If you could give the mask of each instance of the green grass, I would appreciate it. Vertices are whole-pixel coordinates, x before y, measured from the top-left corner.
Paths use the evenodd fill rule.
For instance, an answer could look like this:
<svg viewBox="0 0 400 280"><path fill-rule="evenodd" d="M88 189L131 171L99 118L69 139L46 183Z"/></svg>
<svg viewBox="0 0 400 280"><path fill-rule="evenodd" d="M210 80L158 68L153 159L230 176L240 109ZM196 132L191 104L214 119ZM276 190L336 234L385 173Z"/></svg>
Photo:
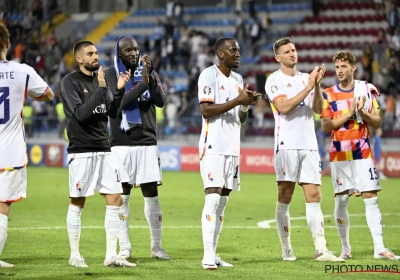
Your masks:
<svg viewBox="0 0 400 280"><path fill-rule="evenodd" d="M324 272L325 264L312 261L314 249L310 233L305 220L293 220L292 225L292 242L298 261L287 263L280 260L280 245L274 222L269 230L257 228L257 222L274 218L276 198L276 186L274 176L241 174L242 192L232 193L225 215L225 227L221 235L218 251L223 259L234 264L234 268L222 268L215 271L202 271L200 264L203 253L200 220L204 199L202 184L199 173L176 173L164 172L163 185L158 191L163 212L163 246L174 259L170 261L155 260L150 258L150 237L143 211L143 200L140 190L136 189L132 192L131 205L131 226L137 226L130 229L131 241L134 247L133 260L139 266L135 268L108 268L102 266L105 254L105 233L103 228L105 208L104 198L98 195L88 198L87 203L82 215L82 226L96 228L83 228L81 238L81 252L90 267L86 269L68 267L69 247L65 222L68 203L68 170L60 168L28 168L28 198L12 206L10 216L8 241L1 257L5 261L17 264L15 269L0 268L0 279L192 279L338 279L398 279L399 275L392 274L362 273L336 275ZM400 191L400 179L392 179L381 182L383 190L380 194L380 205L384 220L384 238L386 246L400 253L399 235ZM400 262L373 260L373 244L364 216L352 217L351 241L354 259L346 263L356 265L389 264L394 265ZM339 253L341 247L332 216L325 218L326 234L329 249ZM330 178L323 178L323 211L325 215L333 215L333 194ZM297 188L290 209L292 218L305 216L305 206L301 188ZM351 198L349 210L351 214L364 214L364 206L362 198ZM186 229L182 226L193 226Z"/></svg>

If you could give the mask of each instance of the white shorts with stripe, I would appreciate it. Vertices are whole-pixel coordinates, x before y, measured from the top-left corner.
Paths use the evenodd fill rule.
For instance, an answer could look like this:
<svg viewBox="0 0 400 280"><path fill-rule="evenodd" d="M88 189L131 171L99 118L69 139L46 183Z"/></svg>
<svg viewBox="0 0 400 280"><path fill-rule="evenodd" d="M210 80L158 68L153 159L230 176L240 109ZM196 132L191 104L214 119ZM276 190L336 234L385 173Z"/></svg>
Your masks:
<svg viewBox="0 0 400 280"><path fill-rule="evenodd" d="M162 179L162 173L160 161L160 154L157 146L115 146L111 148L113 153L120 158L120 163L122 164L119 169L125 169L128 176L129 180L121 182L127 182L135 186L139 186L144 183L157 182L160 186Z"/></svg>
<svg viewBox="0 0 400 280"><path fill-rule="evenodd" d="M21 200L22 198L26 198L27 182L27 174L26 167L22 168L8 171L0 171L0 202L15 202Z"/></svg>
<svg viewBox="0 0 400 280"><path fill-rule="evenodd" d="M346 161L331 162L331 169L332 181L334 188L335 194L341 193L347 191L348 191L350 196L353 193L361 193L369 191L377 191L381 190L381 188L375 166L372 158L358 160Z"/></svg>
<svg viewBox="0 0 400 280"><path fill-rule="evenodd" d="M274 161L277 182L282 181L296 182L300 184L305 183L319 185L321 185L321 167L320 156L318 151L312 150L289 150L282 149L275 154Z"/></svg>
<svg viewBox="0 0 400 280"><path fill-rule="evenodd" d="M87 153L68 154L69 170L69 181L70 197L85 197L93 195L95 190L102 194L115 194L122 193L122 186L121 182L128 179L126 172L123 170L119 170L119 158L110 152L91 152Z"/></svg>
<svg viewBox="0 0 400 280"><path fill-rule="evenodd" d="M204 189L214 187L226 188L231 190L238 191L240 190L240 171L239 169L240 157L236 156L223 155L217 154L205 154L200 162L200 171L204 186Z"/></svg>

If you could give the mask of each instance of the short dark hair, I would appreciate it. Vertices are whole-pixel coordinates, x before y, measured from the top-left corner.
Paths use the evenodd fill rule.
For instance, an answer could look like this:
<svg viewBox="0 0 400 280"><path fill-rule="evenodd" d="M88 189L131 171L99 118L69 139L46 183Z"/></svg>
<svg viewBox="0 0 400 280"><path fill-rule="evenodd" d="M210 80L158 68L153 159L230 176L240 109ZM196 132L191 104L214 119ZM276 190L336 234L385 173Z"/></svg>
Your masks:
<svg viewBox="0 0 400 280"><path fill-rule="evenodd" d="M273 46L274 53L277 54L279 50L280 47L284 45L286 45L290 43L292 43L293 45L293 43L289 37L285 37L283 38L282 38L276 41Z"/></svg>
<svg viewBox="0 0 400 280"><path fill-rule="evenodd" d="M9 32L6 26L2 23L0 23L0 45L1 49L3 49L5 48L10 36Z"/></svg>
<svg viewBox="0 0 400 280"><path fill-rule="evenodd" d="M90 42L92 41L81 41L75 44L73 48L73 53L75 57L77 53L82 49L88 46L89 46L93 45L94 47L94 43Z"/></svg>
<svg viewBox="0 0 400 280"><path fill-rule="evenodd" d="M357 65L356 64L357 61L355 56L349 51L342 50L337 52L336 52L332 58L332 60L335 64L336 60L344 61L342 62L348 61L351 66Z"/></svg>
<svg viewBox="0 0 400 280"><path fill-rule="evenodd" d="M235 38L227 37L221 37L223 38L219 38L216 42L214 46L214 51L216 56L217 55L218 57L218 52L222 46L224 46L226 43L226 41L236 41L236 39Z"/></svg>

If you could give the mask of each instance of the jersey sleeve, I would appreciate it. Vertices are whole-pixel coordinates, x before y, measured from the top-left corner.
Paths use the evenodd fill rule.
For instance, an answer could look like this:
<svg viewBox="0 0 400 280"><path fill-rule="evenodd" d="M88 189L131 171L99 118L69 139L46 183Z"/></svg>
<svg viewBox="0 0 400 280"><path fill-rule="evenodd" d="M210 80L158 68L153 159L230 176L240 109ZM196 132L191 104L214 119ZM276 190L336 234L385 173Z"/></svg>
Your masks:
<svg viewBox="0 0 400 280"><path fill-rule="evenodd" d="M373 85L369 83L368 82L368 87L372 95L372 109L380 109L380 107L376 97L379 96L380 96L380 94L377 88Z"/></svg>
<svg viewBox="0 0 400 280"><path fill-rule="evenodd" d="M198 95L199 103L208 102L214 103L215 96L216 92L216 78L213 72L209 69L205 69L200 75L199 79L198 80Z"/></svg>
<svg viewBox="0 0 400 280"><path fill-rule="evenodd" d="M332 119L333 117L333 113L329 102L328 95L325 91L322 93L323 99L323 110L320 116L320 118L328 118Z"/></svg>
<svg viewBox="0 0 400 280"><path fill-rule="evenodd" d="M267 79L265 86L265 90L270 101L272 104L277 98L281 97L285 97L287 96L284 90L284 88L281 81L279 81L277 75L275 74L271 74Z"/></svg>
<svg viewBox="0 0 400 280"><path fill-rule="evenodd" d="M27 93L30 97L37 98L42 98L47 95L48 88L49 88L47 83L41 78L33 68L27 65L24 65L24 69L27 75L26 87Z"/></svg>

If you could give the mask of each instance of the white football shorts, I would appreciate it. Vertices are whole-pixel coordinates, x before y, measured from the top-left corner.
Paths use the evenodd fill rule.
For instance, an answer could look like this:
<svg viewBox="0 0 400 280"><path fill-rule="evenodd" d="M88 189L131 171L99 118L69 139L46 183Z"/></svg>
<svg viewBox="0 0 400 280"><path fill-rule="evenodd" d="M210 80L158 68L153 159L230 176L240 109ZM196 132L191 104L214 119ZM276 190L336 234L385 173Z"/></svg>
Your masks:
<svg viewBox="0 0 400 280"><path fill-rule="evenodd" d="M200 171L204 186L204 189L214 187L226 188L235 191L240 191L240 168L239 170L240 157L236 156L232 156L216 154L205 154L200 162Z"/></svg>
<svg viewBox="0 0 400 280"><path fill-rule="evenodd" d="M127 173L123 170L119 170L119 159L111 152L91 152L87 153L68 154L69 172L69 179L70 197L85 197L93 195L95 189L102 194L115 194L122 193L122 184L123 180L128 180Z"/></svg>
<svg viewBox="0 0 400 280"><path fill-rule="evenodd" d="M341 193L347 191L348 191L350 195L354 193L361 193L369 191L380 191L381 188L375 166L372 158L358 160L346 161L331 162L331 169L332 181L334 188L335 194Z"/></svg>
<svg viewBox="0 0 400 280"><path fill-rule="evenodd" d="M112 151L115 155L119 157L121 165L119 169L125 169L128 176L129 176L129 180L121 182L127 182L137 187L141 184L153 182L158 182L159 185L161 185L162 177L162 173L160 161L160 154L159 150L157 146L112 146Z"/></svg>
<svg viewBox="0 0 400 280"><path fill-rule="evenodd" d="M304 183L310 184L321 185L321 164L319 152L315 150L288 150L282 149L275 154L274 161L277 182L282 181L296 182L300 184L300 185Z"/></svg>
<svg viewBox="0 0 400 280"><path fill-rule="evenodd" d="M25 166L24 168L8 171L4 171L0 172L0 202L16 202L22 199L22 198L26 198L27 182L27 172Z"/></svg>

